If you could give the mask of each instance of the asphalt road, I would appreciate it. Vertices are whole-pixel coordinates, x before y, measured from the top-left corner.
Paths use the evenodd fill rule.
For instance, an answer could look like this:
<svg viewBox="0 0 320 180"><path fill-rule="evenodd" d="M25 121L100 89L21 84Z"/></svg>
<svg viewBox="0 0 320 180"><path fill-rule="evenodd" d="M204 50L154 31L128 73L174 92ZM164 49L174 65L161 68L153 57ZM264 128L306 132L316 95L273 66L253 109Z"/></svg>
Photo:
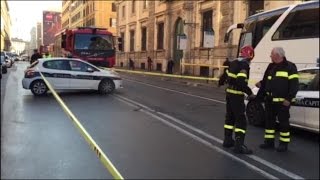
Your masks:
<svg viewBox="0 0 320 180"><path fill-rule="evenodd" d="M110 96L101 96L94 92L76 92L60 93L61 97L93 138L99 145L125 179L148 179L161 178L166 179L177 178L182 179L243 178L247 179L274 178L308 178L319 179L319 135L299 130L294 130L289 152L281 153L260 150L258 146L263 140L263 129L249 126L246 141L249 147L254 150L254 155L234 155L231 150L222 148L223 128L225 112L224 95L223 89L204 87L191 87L176 81L165 81L160 78L128 74L123 73L124 83L124 88ZM108 179L112 178L111 174L106 170L51 94L44 97L34 97L31 92L22 88L21 81L26 63L18 62L15 68L10 69L6 80L2 80L1 85L1 178L19 178L42 179L53 178L94 179Z"/></svg>

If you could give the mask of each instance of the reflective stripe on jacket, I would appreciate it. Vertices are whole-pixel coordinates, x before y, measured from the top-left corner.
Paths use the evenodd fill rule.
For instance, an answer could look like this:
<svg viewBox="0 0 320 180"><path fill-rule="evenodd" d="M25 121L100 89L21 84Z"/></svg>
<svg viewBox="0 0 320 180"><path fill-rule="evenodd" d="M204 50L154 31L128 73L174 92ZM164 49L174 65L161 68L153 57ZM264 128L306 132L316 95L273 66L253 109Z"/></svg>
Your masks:
<svg viewBox="0 0 320 180"><path fill-rule="evenodd" d="M252 93L251 88L248 87L249 72L250 70L249 64L248 60L244 59L237 59L233 61L232 61L227 72L228 77L227 80L229 85L226 91L229 93L233 94L242 95L245 93L248 95L251 95Z"/></svg>
<svg viewBox="0 0 320 180"><path fill-rule="evenodd" d="M282 102L285 100L287 100L291 102L295 100L294 99L296 95L298 90L299 78L297 71L296 65L290 61L284 60L281 64L270 63L265 72L263 80L261 82L261 86L258 93L258 96L266 96L264 95L271 97L272 101L275 102Z"/></svg>

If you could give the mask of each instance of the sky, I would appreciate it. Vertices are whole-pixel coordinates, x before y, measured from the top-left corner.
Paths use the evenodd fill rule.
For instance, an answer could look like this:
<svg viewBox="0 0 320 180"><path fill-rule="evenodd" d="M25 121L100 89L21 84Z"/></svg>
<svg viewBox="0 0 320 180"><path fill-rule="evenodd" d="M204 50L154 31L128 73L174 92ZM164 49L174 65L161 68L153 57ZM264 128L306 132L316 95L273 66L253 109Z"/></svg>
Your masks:
<svg viewBox="0 0 320 180"><path fill-rule="evenodd" d="M50 10L57 11L61 12L62 5L62 1L35 0L31 1L27 0L8 0L9 11L12 23L11 32L11 37L14 38L18 38L22 39L26 41L30 41L31 38L30 33L32 27L36 27L36 23L38 22L42 22L42 12L45 10Z"/></svg>

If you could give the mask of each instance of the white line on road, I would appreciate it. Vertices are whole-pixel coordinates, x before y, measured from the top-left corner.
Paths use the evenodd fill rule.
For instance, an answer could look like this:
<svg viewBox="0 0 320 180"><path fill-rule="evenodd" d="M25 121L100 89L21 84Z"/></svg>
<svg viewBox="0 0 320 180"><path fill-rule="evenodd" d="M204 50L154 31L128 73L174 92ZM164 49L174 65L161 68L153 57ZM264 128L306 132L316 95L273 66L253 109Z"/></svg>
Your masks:
<svg viewBox="0 0 320 180"><path fill-rule="evenodd" d="M192 94L179 91L170 89L157 86L146 83L145 83L138 81L125 78L122 78L128 81L136 82L144 85L160 89L169 91L185 95L198 98L203 99L210 101L216 102L219 103L226 104L226 102L224 101L222 101L214 99L204 97L196 95L194 95Z"/></svg>
<svg viewBox="0 0 320 180"><path fill-rule="evenodd" d="M222 148L215 146L203 139L175 125L156 115L155 114L158 114L163 116L187 128L188 129L198 133L210 139L215 141L220 144L222 144L222 140L218 138L208 134L205 132L199 129L189 125L176 118L169 115L161 112L157 112L157 111L140 103L122 96L118 95L113 95L123 102L125 102L130 105L130 104L135 107L143 107L140 111L145 112L149 112L146 114L152 115L152 117L156 117L167 125L170 124L170 126L176 129L185 134L190 136L196 140L208 146L208 142L210 144L209 148L210 147L218 151L219 152L224 154L231 158L240 162L244 164L250 168L262 174L266 177L273 179L277 178L270 174L247 162L222 149ZM248 155L246 156L264 165L265 166L270 168L289 177L293 179L304 179L304 178L280 167L257 156L253 155Z"/></svg>

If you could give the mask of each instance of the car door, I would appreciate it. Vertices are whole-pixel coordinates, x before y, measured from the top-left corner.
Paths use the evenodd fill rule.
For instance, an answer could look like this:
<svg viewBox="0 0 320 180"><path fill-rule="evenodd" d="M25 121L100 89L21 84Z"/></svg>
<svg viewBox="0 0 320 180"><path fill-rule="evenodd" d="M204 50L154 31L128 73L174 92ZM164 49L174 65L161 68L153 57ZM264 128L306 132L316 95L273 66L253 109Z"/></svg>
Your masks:
<svg viewBox="0 0 320 180"><path fill-rule="evenodd" d="M300 76L300 82L304 84L305 85L302 85L303 90L301 90L301 96L303 97L302 104L305 108L305 125L307 129L311 129L314 130L319 131L319 69L309 69L311 70L306 70L299 73L302 78Z"/></svg>
<svg viewBox="0 0 320 180"><path fill-rule="evenodd" d="M298 125L300 125L307 129L311 129L318 128L319 130L319 69L306 69L308 70L303 70L299 71L299 90L296 96L296 102L293 104L291 112L292 118L292 122ZM304 118L302 120L302 113Z"/></svg>
<svg viewBox="0 0 320 180"><path fill-rule="evenodd" d="M97 79L95 74L96 68L93 67L88 64L81 61L73 60L69 60L70 65L72 73L72 78L70 82L70 87L73 89L96 89L96 87L95 87L98 80ZM93 71L87 71L91 69Z"/></svg>
<svg viewBox="0 0 320 180"><path fill-rule="evenodd" d="M70 81L71 75L70 66L67 60L48 60L50 61L46 61L43 63L43 67L45 68L43 73L46 77L49 82L53 87L55 89L69 89L70 87Z"/></svg>

